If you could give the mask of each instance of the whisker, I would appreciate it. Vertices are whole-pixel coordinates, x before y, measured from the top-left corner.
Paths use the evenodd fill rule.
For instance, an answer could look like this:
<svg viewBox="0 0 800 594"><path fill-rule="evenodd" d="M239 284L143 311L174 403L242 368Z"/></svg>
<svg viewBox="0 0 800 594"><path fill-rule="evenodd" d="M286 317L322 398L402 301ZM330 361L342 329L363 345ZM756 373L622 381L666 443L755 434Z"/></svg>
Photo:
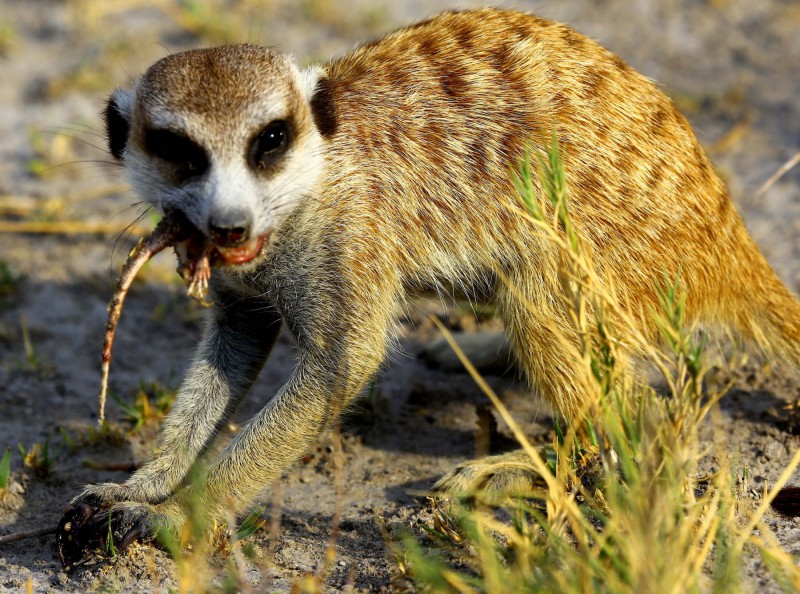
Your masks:
<svg viewBox="0 0 800 594"><path fill-rule="evenodd" d="M42 174L47 174L66 167L73 167L77 165L104 165L116 167L121 167L121 164L115 161L111 161L98 159L94 160L90 159L78 160L55 164L46 168L41 171ZM75 170L79 172L79 169Z"/></svg>
<svg viewBox="0 0 800 594"><path fill-rule="evenodd" d="M94 149L105 154L109 153L106 148L97 145L79 136L61 131L53 130L42 130L42 133L47 134L51 134L56 136L60 136L74 140Z"/></svg>
<svg viewBox="0 0 800 594"><path fill-rule="evenodd" d="M131 236L131 229L147 217L153 209L152 207L148 206L142 211L121 231L117 235L112 246L111 255L111 261L109 265L109 270L112 270L114 261L117 257L121 248L121 241Z"/></svg>
<svg viewBox="0 0 800 594"><path fill-rule="evenodd" d="M106 134L88 127L82 128L67 126L59 126L57 127L41 128L37 130L42 133L53 133L64 134L72 138L78 138L74 135L80 134L92 136L102 139L106 139ZM73 133L72 135L68 133Z"/></svg>

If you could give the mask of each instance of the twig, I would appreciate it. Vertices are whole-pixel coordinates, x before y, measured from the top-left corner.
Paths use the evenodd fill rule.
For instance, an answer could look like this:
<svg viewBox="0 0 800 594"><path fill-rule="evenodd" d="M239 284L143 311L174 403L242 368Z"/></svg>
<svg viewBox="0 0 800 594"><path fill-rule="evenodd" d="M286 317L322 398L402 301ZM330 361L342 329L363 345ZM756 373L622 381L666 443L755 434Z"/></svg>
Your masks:
<svg viewBox="0 0 800 594"><path fill-rule="evenodd" d="M782 177L800 162L800 152L797 152L794 156L781 166L759 189L755 194L755 198L759 199Z"/></svg>
<svg viewBox="0 0 800 594"><path fill-rule="evenodd" d="M130 226L126 224L113 224L83 221L0 221L0 233L60 234L68 235L89 234L115 234L128 230L134 235L145 235L150 231L138 225Z"/></svg>
<svg viewBox="0 0 800 594"><path fill-rule="evenodd" d="M106 463L100 462L87 458L85 458L82 463L83 467L94 470L107 471L120 471L131 472L137 470L137 465L133 462L128 462Z"/></svg>
<svg viewBox="0 0 800 594"><path fill-rule="evenodd" d="M108 196L128 193L129 186L116 183L82 189L77 191L61 195L47 195L43 196L4 194L0 195L0 212L7 215L28 216L38 212L51 212L62 209L66 205L74 205L82 202L100 199Z"/></svg>
<svg viewBox="0 0 800 594"><path fill-rule="evenodd" d="M36 530L20 532L2 536L0 536L0 545L2 545L27 539L53 534L56 532L57 527L50 527Z"/></svg>
<svg viewBox="0 0 800 594"><path fill-rule="evenodd" d="M27 216L36 211L35 198L27 196L9 196L0 196L0 214L16 216Z"/></svg>

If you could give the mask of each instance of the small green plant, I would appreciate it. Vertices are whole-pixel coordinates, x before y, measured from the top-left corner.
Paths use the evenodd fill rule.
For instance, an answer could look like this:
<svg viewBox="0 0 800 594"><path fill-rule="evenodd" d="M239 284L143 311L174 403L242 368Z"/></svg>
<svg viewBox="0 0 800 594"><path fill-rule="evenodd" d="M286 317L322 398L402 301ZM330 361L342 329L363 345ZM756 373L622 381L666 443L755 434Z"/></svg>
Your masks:
<svg viewBox="0 0 800 594"><path fill-rule="evenodd" d="M63 427L59 427L57 430L61 436L65 444L66 444L70 451L73 451L79 447L75 440L70 435Z"/></svg>
<svg viewBox="0 0 800 594"><path fill-rule="evenodd" d="M115 547L114 542L112 527L112 514L110 511L108 515L107 532L105 546L107 556L113 559L117 557L117 552Z"/></svg>
<svg viewBox="0 0 800 594"><path fill-rule="evenodd" d="M263 506L258 506L249 513L239 525L231 540L235 542L242 540L252 535L265 527L265 522L262 516L265 509Z"/></svg>
<svg viewBox="0 0 800 594"><path fill-rule="evenodd" d="M20 326L22 334L24 351L27 364L29 368L33 369L37 368L39 363L35 351L30 335L27 323L27 318L24 316L20 316Z"/></svg>
<svg viewBox="0 0 800 594"><path fill-rule="evenodd" d="M36 352L25 315L20 315L20 327L23 345L24 360L19 363L20 368L30 372L46 374L52 370L52 366L46 357L40 355Z"/></svg>
<svg viewBox="0 0 800 594"><path fill-rule="evenodd" d="M84 446L101 444L115 446L119 446L125 442L125 434L120 428L118 424L112 424L107 421L99 425L93 423L88 425L84 428L76 430L73 434L69 432L61 426L58 431L69 450L74 451Z"/></svg>
<svg viewBox="0 0 800 594"><path fill-rule="evenodd" d="M0 260L0 306L4 306L12 303L19 290L19 282L22 278L13 273L13 272L5 261Z"/></svg>
<svg viewBox="0 0 800 594"><path fill-rule="evenodd" d="M10 475L10 471L11 449L7 447L3 456L0 460L0 490L4 489L8 486Z"/></svg>
<svg viewBox="0 0 800 594"><path fill-rule="evenodd" d="M177 390L155 381L148 384L141 383L130 403L124 401L112 392L111 397L122 409L126 416L127 421L132 424L131 431L135 431L149 423L160 423L169 412L175 399Z"/></svg>
<svg viewBox="0 0 800 594"><path fill-rule="evenodd" d="M51 452L50 447L50 439L48 435L43 444L37 442L27 449L20 443L18 447L23 459L23 466L32 471L36 476L44 477L49 475L58 456L59 452Z"/></svg>

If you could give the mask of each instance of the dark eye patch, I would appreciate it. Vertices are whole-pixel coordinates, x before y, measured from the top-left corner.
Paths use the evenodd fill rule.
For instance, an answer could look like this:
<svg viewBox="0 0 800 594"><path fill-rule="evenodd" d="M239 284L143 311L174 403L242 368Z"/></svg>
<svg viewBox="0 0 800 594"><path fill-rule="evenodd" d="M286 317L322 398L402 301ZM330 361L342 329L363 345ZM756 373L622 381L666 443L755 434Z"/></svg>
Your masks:
<svg viewBox="0 0 800 594"><path fill-rule="evenodd" d="M248 150L247 159L249 166L255 170L264 171L271 170L288 149L292 140L292 131L288 122L284 120L275 120L263 128L253 139Z"/></svg>
<svg viewBox="0 0 800 594"><path fill-rule="evenodd" d="M178 177L183 181L196 176L202 175L209 167L209 159L206 150L190 138L180 133L164 129L150 129L145 131L144 138L144 148L150 154L166 162L176 166Z"/></svg>

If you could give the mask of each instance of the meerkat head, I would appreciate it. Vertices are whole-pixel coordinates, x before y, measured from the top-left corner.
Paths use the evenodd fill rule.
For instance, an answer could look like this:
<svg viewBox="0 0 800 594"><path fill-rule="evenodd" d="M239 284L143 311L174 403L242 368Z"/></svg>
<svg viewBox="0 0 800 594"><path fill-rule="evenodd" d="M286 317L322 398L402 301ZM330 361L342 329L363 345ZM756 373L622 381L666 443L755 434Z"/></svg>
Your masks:
<svg viewBox="0 0 800 594"><path fill-rule="evenodd" d="M163 211L179 211L216 248L217 260L230 265L243 265L257 258L273 230L311 192L323 169L322 142L336 128L326 83L319 69L300 70L289 57L269 49L251 45L238 45L176 53L157 62L136 82L132 91L117 89L108 100L105 115L110 153L124 165L127 177L136 193Z"/></svg>

